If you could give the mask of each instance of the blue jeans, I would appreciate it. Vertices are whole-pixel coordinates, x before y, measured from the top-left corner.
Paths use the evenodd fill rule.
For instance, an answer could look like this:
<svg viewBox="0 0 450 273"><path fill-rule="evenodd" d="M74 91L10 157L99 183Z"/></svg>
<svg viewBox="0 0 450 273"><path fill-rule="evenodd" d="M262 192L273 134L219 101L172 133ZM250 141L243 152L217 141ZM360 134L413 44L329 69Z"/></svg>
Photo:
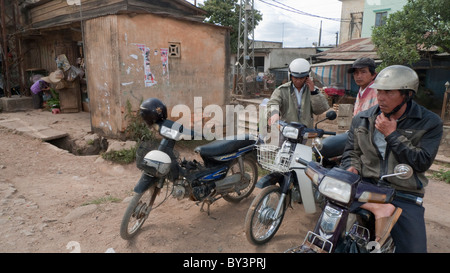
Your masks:
<svg viewBox="0 0 450 273"><path fill-rule="evenodd" d="M396 199L392 202L394 206L402 208L402 213L391 231L391 235L394 241L396 248L395 253L427 253L427 242L424 215L425 208L422 206L410 202Z"/></svg>

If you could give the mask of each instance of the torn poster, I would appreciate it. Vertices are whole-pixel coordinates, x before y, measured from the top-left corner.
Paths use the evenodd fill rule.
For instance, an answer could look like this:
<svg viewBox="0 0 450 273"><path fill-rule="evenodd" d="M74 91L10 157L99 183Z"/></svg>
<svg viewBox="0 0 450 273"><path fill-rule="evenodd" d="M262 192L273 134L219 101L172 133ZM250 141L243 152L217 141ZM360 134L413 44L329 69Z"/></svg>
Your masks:
<svg viewBox="0 0 450 273"><path fill-rule="evenodd" d="M145 77L144 79L145 87L149 87L154 85L157 83L151 71L150 62L150 48L149 48L142 44L137 44L138 47L141 51L144 58L144 65Z"/></svg>
<svg viewBox="0 0 450 273"><path fill-rule="evenodd" d="M168 58L168 49L166 48L161 48L160 50L161 54L162 70L163 81L167 84L169 84L169 75Z"/></svg>

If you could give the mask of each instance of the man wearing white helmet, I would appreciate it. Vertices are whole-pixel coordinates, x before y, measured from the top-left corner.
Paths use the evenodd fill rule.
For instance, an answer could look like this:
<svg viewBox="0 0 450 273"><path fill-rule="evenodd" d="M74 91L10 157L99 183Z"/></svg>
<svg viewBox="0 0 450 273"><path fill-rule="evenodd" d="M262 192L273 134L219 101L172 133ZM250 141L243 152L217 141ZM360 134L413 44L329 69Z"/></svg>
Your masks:
<svg viewBox="0 0 450 273"><path fill-rule="evenodd" d="M342 160L342 167L347 170L361 175L364 181L377 184L380 176L392 173L396 165L402 163L411 166L414 172L410 179L400 179L396 177L385 178L382 182L383 186L393 187L397 192L391 204L364 203L361 207L374 213L377 240L382 244L390 233L396 246L396 252L427 252L424 213L422 200L428 180L424 173L430 168L438 151L443 132L443 122L437 115L412 100L413 95L418 91L419 80L415 71L409 67L398 65L394 65L386 68L380 72L372 85L377 91L378 104L365 111L360 112L353 118Z"/></svg>
<svg viewBox="0 0 450 273"><path fill-rule="evenodd" d="M298 122L311 128L313 125L313 114L320 115L330 108L327 99L315 87L311 78L309 78L310 69L310 65L308 61L302 58L299 58L292 61L289 66L289 73L290 81L278 87L272 94L270 99L267 104L267 108L270 114L269 125L273 124L281 118L282 119L287 122Z"/></svg>

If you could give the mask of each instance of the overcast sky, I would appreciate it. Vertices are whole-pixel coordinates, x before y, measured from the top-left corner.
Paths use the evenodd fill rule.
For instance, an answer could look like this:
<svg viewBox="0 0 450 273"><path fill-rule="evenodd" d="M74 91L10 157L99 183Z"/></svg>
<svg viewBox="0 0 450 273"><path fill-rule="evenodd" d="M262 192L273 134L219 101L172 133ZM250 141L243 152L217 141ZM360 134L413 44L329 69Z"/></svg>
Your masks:
<svg viewBox="0 0 450 273"><path fill-rule="evenodd" d="M336 32L339 32L342 1L336 0L254 0L254 7L263 14L263 19L256 28L254 34L256 40L282 42L284 47L310 47L319 41L320 25L322 20L322 26L321 45L336 45ZM204 2L204 0L197 0L197 5ZM186 0L193 4L195 0Z"/></svg>

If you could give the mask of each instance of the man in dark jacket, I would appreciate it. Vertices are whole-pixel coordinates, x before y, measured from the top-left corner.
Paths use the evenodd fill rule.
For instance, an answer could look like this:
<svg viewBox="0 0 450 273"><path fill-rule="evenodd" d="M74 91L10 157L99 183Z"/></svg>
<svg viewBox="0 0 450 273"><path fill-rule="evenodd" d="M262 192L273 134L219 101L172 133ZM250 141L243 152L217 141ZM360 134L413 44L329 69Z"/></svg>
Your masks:
<svg viewBox="0 0 450 273"><path fill-rule="evenodd" d="M395 243L397 252L426 252L426 234L422 199L424 195L424 187L429 183L424 173L431 166L438 151L443 132L443 122L437 115L416 103L411 99L418 88L419 80L415 71L405 66L394 65L383 69L378 75L372 87L377 89L378 104L356 115L353 119L342 161L342 167L348 170L361 175L364 180L376 183L382 175L393 173L393 169L397 164L402 163L410 165L414 172L411 178L404 180L394 177L389 177L385 179L386 184L396 189L397 194L392 204L384 204L366 203L360 207L369 210L375 214L377 238L381 245L390 233Z"/></svg>

